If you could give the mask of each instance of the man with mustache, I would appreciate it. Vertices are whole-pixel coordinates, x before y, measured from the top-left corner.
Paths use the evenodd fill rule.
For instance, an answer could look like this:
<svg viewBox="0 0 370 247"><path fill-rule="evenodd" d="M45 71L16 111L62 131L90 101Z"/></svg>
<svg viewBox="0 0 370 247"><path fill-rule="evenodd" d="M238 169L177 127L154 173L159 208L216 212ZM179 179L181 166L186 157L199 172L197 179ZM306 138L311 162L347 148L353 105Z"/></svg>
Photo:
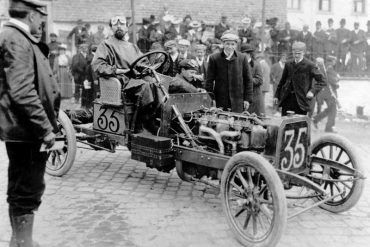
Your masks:
<svg viewBox="0 0 370 247"><path fill-rule="evenodd" d="M5 141L6 148L9 160L7 197L12 234L9 247L31 247L38 246L32 242L32 231L34 219L34 212L39 208L45 188L44 174L48 153L40 150L43 143L48 148L52 147L55 141L55 135L58 131L57 119L60 103L60 96L57 84L47 59L48 53L47 45L39 42L42 22L47 14L44 10L46 3L36 0L11 0L9 6L10 21L5 24L0 33L0 139Z"/></svg>

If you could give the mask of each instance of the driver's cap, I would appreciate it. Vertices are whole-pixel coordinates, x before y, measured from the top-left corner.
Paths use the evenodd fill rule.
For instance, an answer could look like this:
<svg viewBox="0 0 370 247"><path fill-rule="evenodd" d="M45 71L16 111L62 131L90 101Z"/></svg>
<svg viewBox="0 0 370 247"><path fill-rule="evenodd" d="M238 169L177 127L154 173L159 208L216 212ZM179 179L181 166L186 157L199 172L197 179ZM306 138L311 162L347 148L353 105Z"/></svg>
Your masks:
<svg viewBox="0 0 370 247"><path fill-rule="evenodd" d="M196 61L192 59L186 59L182 60L179 64L179 67L182 68L186 69L187 70L192 69L196 70L198 69L198 65Z"/></svg>

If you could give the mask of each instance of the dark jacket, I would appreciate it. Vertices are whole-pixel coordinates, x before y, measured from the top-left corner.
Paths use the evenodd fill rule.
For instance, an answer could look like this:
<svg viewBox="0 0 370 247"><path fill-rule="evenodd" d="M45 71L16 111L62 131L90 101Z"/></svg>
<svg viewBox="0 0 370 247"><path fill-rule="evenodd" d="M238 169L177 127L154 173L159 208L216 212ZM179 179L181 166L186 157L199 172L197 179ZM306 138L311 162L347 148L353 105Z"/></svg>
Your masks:
<svg viewBox="0 0 370 247"><path fill-rule="evenodd" d="M252 71L253 91L253 99L251 104L248 110L248 112L257 114L259 116L263 112L262 105L262 99L263 101L262 95L262 91L261 87L263 83L263 77L262 70L261 66L258 61L254 60L250 61L250 66Z"/></svg>
<svg viewBox="0 0 370 247"><path fill-rule="evenodd" d="M180 71L179 64L182 60L181 55L180 57L180 53L174 61L173 61L170 55L167 61L163 66L162 72L161 73L168 76L175 77Z"/></svg>
<svg viewBox="0 0 370 247"><path fill-rule="evenodd" d="M221 39L222 34L227 30L231 29L230 28L230 26L229 25L223 26L220 22L219 24L215 26L215 38L217 39Z"/></svg>
<svg viewBox="0 0 370 247"><path fill-rule="evenodd" d="M304 35L303 31L300 31L297 36L296 40L299 41L304 42L306 45L306 57L311 58L311 57L313 50L313 37L312 33L308 31L306 35Z"/></svg>
<svg viewBox="0 0 370 247"><path fill-rule="evenodd" d="M84 80L88 79L87 78L88 72L88 64L89 66L88 59L88 55L86 55L86 59L81 53L77 53L77 54L73 56L72 61L71 67L71 71L75 81L75 83L80 84L82 84Z"/></svg>
<svg viewBox="0 0 370 247"><path fill-rule="evenodd" d="M205 83L205 89L209 92L214 93L216 104L217 107L230 108L234 112L244 112L243 101L252 102L253 89L252 74L246 56L239 52L235 52L233 56L230 60L227 60L223 51L222 52L210 55L207 72L207 77Z"/></svg>
<svg viewBox="0 0 370 247"><path fill-rule="evenodd" d="M305 111L309 111L310 107L310 100L305 97L310 90L315 96L326 84L326 80L323 74L319 70L317 66L306 58L305 57L302 61L297 64L293 60L286 63L284 68L283 73L274 96L279 100L279 106L281 106L284 101L291 92L295 94L300 108ZM313 79L316 81L313 84Z"/></svg>
<svg viewBox="0 0 370 247"><path fill-rule="evenodd" d="M141 51L141 52L145 53L149 51L151 45L150 36L150 32L149 28L145 29L144 26L140 28L138 32L138 38L137 45Z"/></svg>
<svg viewBox="0 0 370 247"><path fill-rule="evenodd" d="M58 129L56 120L58 115L60 103L60 95L57 83L53 76L47 57L48 54L43 52L47 46L38 42L34 37L17 26L11 23L6 23L0 35L0 139L7 141L17 140L28 141L37 141L42 139L53 131L57 132Z"/></svg>
<svg viewBox="0 0 370 247"><path fill-rule="evenodd" d="M328 36L323 29L319 31L315 31L313 35L313 48L312 46L313 53L313 57L315 58L320 57L325 58L326 50L325 51L326 45L326 43L328 39Z"/></svg>

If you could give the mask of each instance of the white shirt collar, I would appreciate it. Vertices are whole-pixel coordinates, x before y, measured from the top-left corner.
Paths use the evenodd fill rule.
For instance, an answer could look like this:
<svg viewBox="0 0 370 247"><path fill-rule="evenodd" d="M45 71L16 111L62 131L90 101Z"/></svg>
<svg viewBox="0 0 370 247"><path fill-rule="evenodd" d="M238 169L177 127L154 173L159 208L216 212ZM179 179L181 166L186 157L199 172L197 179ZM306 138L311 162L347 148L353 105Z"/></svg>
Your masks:
<svg viewBox="0 0 370 247"><path fill-rule="evenodd" d="M24 30L28 33L30 33L30 29L29 25L28 25L25 23L16 19L12 18L10 18L9 22L23 29Z"/></svg>
<svg viewBox="0 0 370 247"><path fill-rule="evenodd" d="M176 54L170 55L173 62L174 61L177 59L177 58L179 54L178 52L174 53Z"/></svg>
<svg viewBox="0 0 370 247"><path fill-rule="evenodd" d="M204 61L204 57L203 56L200 60L197 56L196 58L196 62L197 60L198 65L202 65Z"/></svg>
<svg viewBox="0 0 370 247"><path fill-rule="evenodd" d="M295 59L296 64L300 63L303 59L305 57L303 57L297 61Z"/></svg>

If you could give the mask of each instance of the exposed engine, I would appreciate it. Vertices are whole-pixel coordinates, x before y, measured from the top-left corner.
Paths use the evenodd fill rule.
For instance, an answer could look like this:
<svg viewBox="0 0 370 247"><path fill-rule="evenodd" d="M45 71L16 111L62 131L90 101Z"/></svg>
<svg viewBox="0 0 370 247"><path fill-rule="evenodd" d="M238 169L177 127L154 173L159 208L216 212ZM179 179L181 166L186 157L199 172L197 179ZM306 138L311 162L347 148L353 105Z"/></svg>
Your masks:
<svg viewBox="0 0 370 247"><path fill-rule="evenodd" d="M250 115L248 112L237 114L239 113L228 112L215 108L205 109L200 111L194 112L189 116L184 116L189 126L194 125L191 129L197 142L208 151L215 152L231 156L238 152L246 150L254 150L259 151L265 148L267 136L267 129L263 122L254 115ZM190 142L185 140L181 145L190 146L194 146Z"/></svg>

